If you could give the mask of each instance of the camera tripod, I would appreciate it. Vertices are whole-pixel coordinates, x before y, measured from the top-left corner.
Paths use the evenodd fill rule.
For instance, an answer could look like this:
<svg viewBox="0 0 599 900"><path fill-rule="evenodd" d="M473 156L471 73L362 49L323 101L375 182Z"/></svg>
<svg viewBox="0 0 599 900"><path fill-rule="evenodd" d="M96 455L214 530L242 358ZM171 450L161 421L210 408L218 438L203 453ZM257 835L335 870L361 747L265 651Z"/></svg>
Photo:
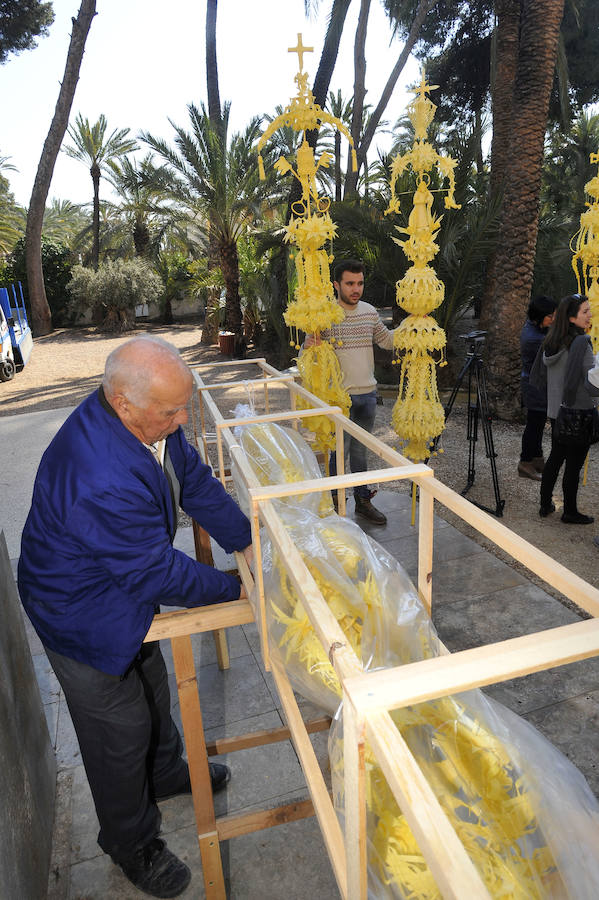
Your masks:
<svg viewBox="0 0 599 900"><path fill-rule="evenodd" d="M486 454L490 461L495 500L495 510L472 501L476 506L498 517L503 515L505 500L501 499L496 462L497 454L495 450L492 431L492 419L489 410L484 364L482 357L482 347L486 332L475 331L460 336L468 341L466 357L445 409L445 420L449 419L456 397L466 375L468 376L467 438L469 447L467 483L461 493L464 497L475 482L475 460L479 421L483 432Z"/></svg>

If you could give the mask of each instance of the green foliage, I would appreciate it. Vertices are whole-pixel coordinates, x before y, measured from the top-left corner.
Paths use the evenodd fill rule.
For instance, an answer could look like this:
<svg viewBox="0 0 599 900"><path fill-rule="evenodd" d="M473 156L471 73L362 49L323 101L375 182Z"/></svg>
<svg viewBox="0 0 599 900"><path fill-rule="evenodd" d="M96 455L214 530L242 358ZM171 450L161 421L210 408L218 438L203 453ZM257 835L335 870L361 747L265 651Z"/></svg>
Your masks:
<svg viewBox="0 0 599 900"><path fill-rule="evenodd" d="M54 14L51 2L41 2L41 0L0 0L0 64L4 64L11 53L17 54L25 50L32 49L37 46L35 38L39 36L46 36L49 31L49 26L54 22Z"/></svg>
<svg viewBox="0 0 599 900"><path fill-rule="evenodd" d="M130 330L135 324L135 306L157 300L163 292L163 286L160 278L147 262L139 259L107 261L103 266L96 271L79 265L73 268L69 289L72 298L71 309L80 315L91 308L93 319L102 330L111 332Z"/></svg>
<svg viewBox="0 0 599 900"><path fill-rule="evenodd" d="M71 324L72 316L69 310L69 298L67 286L71 278L72 258L69 248L61 242L50 240L43 235L41 245L42 268L47 299L52 315L53 325L58 326L63 326ZM25 289L27 282L25 248L25 238L21 237L16 243L10 259L11 280L21 281Z"/></svg>
<svg viewBox="0 0 599 900"><path fill-rule="evenodd" d="M15 201L14 196L10 191L9 180L1 173L11 170L15 170L15 166L9 161L10 157L0 156L0 258L9 254L12 250L20 235L24 234L26 218L26 212Z"/></svg>
<svg viewBox="0 0 599 900"><path fill-rule="evenodd" d="M159 298L162 311L164 324L172 324L173 320L172 306L173 302L185 300L189 297L189 289L192 276L191 261L185 252L174 250L164 250L159 255L156 262L156 269L162 281L163 289Z"/></svg>
<svg viewBox="0 0 599 900"><path fill-rule="evenodd" d="M43 235L45 239L72 246L76 238L88 225L88 217L80 205L71 202L67 200L60 200L53 198L49 206L45 209L43 221Z"/></svg>

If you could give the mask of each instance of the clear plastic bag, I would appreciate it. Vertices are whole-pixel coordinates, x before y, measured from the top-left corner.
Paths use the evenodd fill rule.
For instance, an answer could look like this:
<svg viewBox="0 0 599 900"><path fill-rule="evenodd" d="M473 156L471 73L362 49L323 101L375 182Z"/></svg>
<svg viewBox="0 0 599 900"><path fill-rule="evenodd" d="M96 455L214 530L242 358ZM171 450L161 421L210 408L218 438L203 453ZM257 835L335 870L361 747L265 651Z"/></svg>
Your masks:
<svg viewBox="0 0 599 900"><path fill-rule="evenodd" d="M493 897L510 898L596 898L599 894L599 805L582 774L529 723L477 690L394 711L391 715ZM365 669L392 667L438 655L442 649L433 625L401 565L354 523L331 513L325 517L304 497L277 503L277 511L340 626ZM305 613L282 563L265 540L263 556L269 634L281 652L292 687L333 715L337 713L341 696L339 680ZM367 783L370 897L428 900L440 896L435 881L372 754L368 750ZM243 444L247 451L257 446L256 458L247 457L263 483L275 483L290 471L295 481L314 476L316 461L309 448L294 431L291 438L281 426L248 426ZM338 713L329 741L335 807L343 819L343 741ZM290 463L285 461L290 446L294 448ZM298 469L308 459L302 475Z"/></svg>

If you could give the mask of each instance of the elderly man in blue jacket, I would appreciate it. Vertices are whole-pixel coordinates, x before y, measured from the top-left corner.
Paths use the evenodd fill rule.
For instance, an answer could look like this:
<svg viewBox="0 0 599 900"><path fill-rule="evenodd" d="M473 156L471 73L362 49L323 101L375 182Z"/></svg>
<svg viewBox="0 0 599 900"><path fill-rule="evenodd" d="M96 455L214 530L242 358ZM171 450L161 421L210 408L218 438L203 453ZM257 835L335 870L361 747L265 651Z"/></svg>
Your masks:
<svg viewBox="0 0 599 900"><path fill-rule="evenodd" d="M181 425L186 422L193 377L174 347L161 339L142 335L125 343L108 355L102 386L71 414L45 452L37 474L31 508L23 533L18 575L21 600L41 640L67 699L100 823L98 842L139 889L158 897L175 897L189 885L190 870L159 840L160 814L155 801L190 790L189 771L182 757L182 741L170 714L170 698L165 665L157 643L142 644L159 604L193 607L245 597L238 579L197 562L173 547L179 506L209 532L228 553L240 549L250 558L250 523L185 438ZM225 784L229 774L227 767L210 764L213 789Z"/></svg>

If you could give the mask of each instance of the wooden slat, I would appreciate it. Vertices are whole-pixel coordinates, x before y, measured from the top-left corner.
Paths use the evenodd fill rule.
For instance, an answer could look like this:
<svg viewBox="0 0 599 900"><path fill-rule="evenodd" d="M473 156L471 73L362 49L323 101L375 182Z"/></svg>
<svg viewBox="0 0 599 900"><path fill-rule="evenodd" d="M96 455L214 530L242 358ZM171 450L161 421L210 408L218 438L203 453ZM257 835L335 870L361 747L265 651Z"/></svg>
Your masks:
<svg viewBox="0 0 599 900"><path fill-rule="evenodd" d="M288 727L283 726L275 729L250 732L238 736L227 738L221 738L206 744L208 756L224 754L241 750L253 748L291 739L291 733ZM328 730L331 722L330 717L326 716L303 722L307 733L315 733Z"/></svg>
<svg viewBox="0 0 599 900"><path fill-rule="evenodd" d="M175 611L156 615L145 637L144 642L159 640L197 633L212 631L216 629L248 624L254 621L254 615L249 601L244 599L195 608Z"/></svg>
<svg viewBox="0 0 599 900"><path fill-rule="evenodd" d="M315 814L311 798L271 809L257 811L239 815L234 815L218 818L216 822L220 841L227 840L246 834L310 817Z"/></svg>
<svg viewBox="0 0 599 900"><path fill-rule="evenodd" d="M226 897L222 864L218 842L210 776L192 647L189 635L172 638L173 657L192 789L192 797L206 889L206 895L209 900L222 900Z"/></svg>
<svg viewBox="0 0 599 900"><path fill-rule="evenodd" d="M367 847L366 824L365 761L365 724L363 718L358 716L348 696L344 693L342 710L343 718L344 802L345 834L345 846L347 870L348 900L367 900Z"/></svg>
<svg viewBox="0 0 599 900"><path fill-rule="evenodd" d="M196 559L204 565L214 566L210 535L194 520L192 520L192 527ZM224 629L217 629L213 633L219 669L222 671L230 668L230 663L226 632Z"/></svg>
<svg viewBox="0 0 599 900"><path fill-rule="evenodd" d="M387 468L332 476L274 485L262 486L250 489L250 496L257 501L272 499L278 499L289 496L299 496L311 493L338 488L342 489L355 486L364 483L366 478L371 482L387 482L407 479L432 478L432 470L423 464L412 464L405 467Z"/></svg>
<svg viewBox="0 0 599 900"><path fill-rule="evenodd" d="M328 413L334 413L341 414L341 409L337 406L328 406L323 409L311 409L293 410L285 412L268 413L239 418L226 419L216 424L216 429L228 428L232 428L243 425L285 422L310 418Z"/></svg>
<svg viewBox="0 0 599 900"><path fill-rule="evenodd" d="M419 529L418 552L418 579L417 583L419 596L430 617L432 612L432 590L433 568L434 501L432 495L425 491L420 491L419 502ZM412 489L416 491L416 483Z"/></svg>
<svg viewBox="0 0 599 900"><path fill-rule="evenodd" d="M371 713L366 718L366 731L368 740L399 806L406 819L435 879L444 900L490 900L490 896L480 876L476 870L400 733L387 712Z"/></svg>
<svg viewBox="0 0 599 900"><path fill-rule="evenodd" d="M279 383L284 384L294 381L294 375L280 375L265 378L247 379L228 382L221 382L213 383L208 385L203 383L198 388L201 392L240 387L245 387L249 385L257 387L272 385Z"/></svg>
<svg viewBox="0 0 599 900"><path fill-rule="evenodd" d="M347 680L344 685L357 709L364 713L402 707L517 677L599 655L599 620L591 619L504 641L371 673Z"/></svg>
<svg viewBox="0 0 599 900"><path fill-rule="evenodd" d="M256 365L260 366L262 364L266 362L265 358L247 358L242 359L218 361L208 361L195 364L194 363L193 370L201 368L228 368L241 365L243 366Z"/></svg>
<svg viewBox="0 0 599 900"><path fill-rule="evenodd" d="M313 803L315 811L340 892L343 898L347 898L346 858L342 832L327 788L310 740L306 731L301 714L278 651L271 656L273 674L292 736L293 743L299 758Z"/></svg>

